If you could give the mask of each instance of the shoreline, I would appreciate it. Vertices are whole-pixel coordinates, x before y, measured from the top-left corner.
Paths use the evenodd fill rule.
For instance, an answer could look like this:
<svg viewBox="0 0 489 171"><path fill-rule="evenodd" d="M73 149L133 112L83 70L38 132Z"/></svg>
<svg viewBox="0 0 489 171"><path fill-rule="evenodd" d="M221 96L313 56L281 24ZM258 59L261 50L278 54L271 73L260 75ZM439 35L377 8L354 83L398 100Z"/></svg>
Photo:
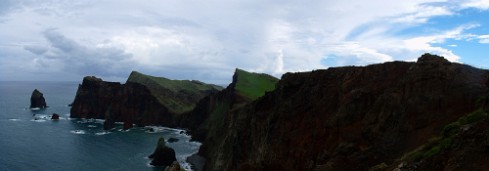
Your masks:
<svg viewBox="0 0 489 171"><path fill-rule="evenodd" d="M187 156L186 163L187 161L190 165L192 170L197 171L201 171L203 170L206 159L198 154L199 153L195 153L188 157Z"/></svg>

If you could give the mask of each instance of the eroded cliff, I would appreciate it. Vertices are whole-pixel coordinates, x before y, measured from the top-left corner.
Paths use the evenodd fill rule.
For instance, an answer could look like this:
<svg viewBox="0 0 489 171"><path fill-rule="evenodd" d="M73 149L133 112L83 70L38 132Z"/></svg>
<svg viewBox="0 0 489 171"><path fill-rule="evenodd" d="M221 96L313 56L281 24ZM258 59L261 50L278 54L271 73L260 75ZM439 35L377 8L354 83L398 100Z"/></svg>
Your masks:
<svg viewBox="0 0 489 171"><path fill-rule="evenodd" d="M245 106L228 114L219 133L209 138L215 141L209 142L204 155L209 158L205 166L207 170L367 170L381 163L391 164L403 155L426 143L430 138L435 137L441 132L444 126L455 121L462 116L481 107L478 101L486 95L489 72L487 71L456 63L452 63L439 56L425 54L415 62L391 62L361 67L343 67L300 73L287 73L280 80L275 90Z"/></svg>
<svg viewBox="0 0 489 171"><path fill-rule="evenodd" d="M153 125L176 126L174 119L177 115L190 110L200 100L207 95L219 92L219 87L194 81L170 80L165 78L149 76L136 72L132 72L126 84L122 84L115 82L107 82L95 77L85 77L82 83L79 87L71 109L71 113L70 117L77 118L92 118L105 119L104 129L109 129L114 127L114 122L124 122L124 129L130 128L134 125L142 126L149 125ZM176 88L165 87L158 84L162 81Z"/></svg>

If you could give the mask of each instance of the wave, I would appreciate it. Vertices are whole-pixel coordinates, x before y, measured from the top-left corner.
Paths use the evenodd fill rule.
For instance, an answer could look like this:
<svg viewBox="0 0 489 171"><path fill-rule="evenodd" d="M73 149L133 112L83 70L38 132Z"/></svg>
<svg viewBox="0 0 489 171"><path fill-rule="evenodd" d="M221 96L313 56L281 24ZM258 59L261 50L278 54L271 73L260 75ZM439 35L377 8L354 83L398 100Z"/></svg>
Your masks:
<svg viewBox="0 0 489 171"><path fill-rule="evenodd" d="M98 132L94 134L96 135L103 135L110 134L110 132L106 131L102 131L104 132Z"/></svg>
<svg viewBox="0 0 489 171"><path fill-rule="evenodd" d="M87 133L83 130L73 130L69 132L72 132L70 133L77 134L85 134Z"/></svg>
<svg viewBox="0 0 489 171"><path fill-rule="evenodd" d="M127 130L122 129L118 129L119 132L129 132L131 130L129 129L125 129Z"/></svg>
<svg viewBox="0 0 489 171"><path fill-rule="evenodd" d="M21 119L13 118L7 120L11 121L21 121Z"/></svg>
<svg viewBox="0 0 489 171"><path fill-rule="evenodd" d="M187 135L187 131L182 129L171 128L159 126L146 126L143 128L141 129L148 130L145 132L150 133L168 132L171 132L176 134Z"/></svg>

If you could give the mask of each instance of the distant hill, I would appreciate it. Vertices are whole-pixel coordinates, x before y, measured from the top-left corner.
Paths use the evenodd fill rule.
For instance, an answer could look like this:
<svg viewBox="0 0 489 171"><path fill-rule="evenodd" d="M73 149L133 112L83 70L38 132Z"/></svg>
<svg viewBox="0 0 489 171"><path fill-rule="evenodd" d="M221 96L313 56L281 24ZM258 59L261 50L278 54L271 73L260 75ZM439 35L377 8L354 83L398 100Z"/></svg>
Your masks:
<svg viewBox="0 0 489 171"><path fill-rule="evenodd" d="M157 77L143 74L133 70L125 83L138 83L147 87L156 98L165 106L169 108L170 112L177 113L182 113L193 109L198 101L208 94L214 92L222 90L223 88L219 86L211 84L207 84L196 80L172 80L162 77Z"/></svg>

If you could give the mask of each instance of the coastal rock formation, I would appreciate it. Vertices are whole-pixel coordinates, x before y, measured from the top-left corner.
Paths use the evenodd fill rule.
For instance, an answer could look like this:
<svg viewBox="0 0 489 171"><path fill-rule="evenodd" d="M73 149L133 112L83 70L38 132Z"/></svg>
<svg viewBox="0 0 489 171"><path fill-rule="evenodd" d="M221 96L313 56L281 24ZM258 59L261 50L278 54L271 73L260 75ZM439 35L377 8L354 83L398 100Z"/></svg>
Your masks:
<svg viewBox="0 0 489 171"><path fill-rule="evenodd" d="M217 135L223 133L223 129L226 119L230 112L243 106L262 96L267 92L275 89L275 85L278 81L278 79L266 74L252 73L240 69L236 69L233 76L233 81L227 88L218 93L206 97L200 101L193 110L180 116L177 119L180 127L184 127L190 129L193 139L195 140L212 142L214 140L206 140L207 134L211 134L209 138L216 138L212 135ZM204 143L200 150L206 149L206 143Z"/></svg>
<svg viewBox="0 0 489 171"><path fill-rule="evenodd" d="M176 161L174 161L171 166L170 166L166 168L165 167L165 171L181 171L181 168L178 162Z"/></svg>
<svg viewBox="0 0 489 171"><path fill-rule="evenodd" d="M32 94L30 99L31 105L30 103L30 108L46 108L47 106L45 99L43 96L43 93L42 93L36 89L32 92Z"/></svg>
<svg viewBox="0 0 489 171"><path fill-rule="evenodd" d="M118 100L117 94L121 91L122 87L121 83L113 82L107 82L93 76L88 76L83 79L82 84L78 88L74 101L71 108L70 117L75 118L86 118L105 119L105 113L109 107L112 102Z"/></svg>
<svg viewBox="0 0 489 171"><path fill-rule="evenodd" d="M274 91L267 93L262 97L230 112L208 124L220 124L218 133L208 132L200 153L207 159L205 166L206 170L368 170L375 167L380 168L392 164L404 155L427 143L430 139L439 135L446 125L454 122L463 116L487 104L487 98L489 71L457 63L452 63L439 56L425 54L415 62L390 62L362 67L341 67L309 72L284 74ZM204 111L214 111L221 108L214 107L210 109L200 109ZM484 134L484 128L472 128ZM460 143L465 143L470 145L470 141L460 139ZM480 134L461 134L460 136L475 136ZM205 103L212 104L215 100L210 99Z"/></svg>
<svg viewBox="0 0 489 171"><path fill-rule="evenodd" d="M51 117L51 120L59 120L59 114L53 113Z"/></svg>
<svg viewBox="0 0 489 171"><path fill-rule="evenodd" d="M105 119L104 129L108 129L113 128L115 122L124 122L124 129L130 129L134 123L138 126L153 125L175 126L173 118L183 112L190 110L200 99L209 94L219 92L219 87L202 83L197 81L171 80L165 78L149 76L133 71L125 84L121 84L116 82L107 82L95 77L85 77L82 84L79 87L74 101L72 105L70 118L90 118Z"/></svg>
<svg viewBox="0 0 489 171"><path fill-rule="evenodd" d="M154 152L149 156L148 157L153 160L149 163L154 166L171 166L173 162L175 162L176 161L175 152L174 150L170 148L165 145L165 141L163 137L161 137L158 141L157 146Z"/></svg>

